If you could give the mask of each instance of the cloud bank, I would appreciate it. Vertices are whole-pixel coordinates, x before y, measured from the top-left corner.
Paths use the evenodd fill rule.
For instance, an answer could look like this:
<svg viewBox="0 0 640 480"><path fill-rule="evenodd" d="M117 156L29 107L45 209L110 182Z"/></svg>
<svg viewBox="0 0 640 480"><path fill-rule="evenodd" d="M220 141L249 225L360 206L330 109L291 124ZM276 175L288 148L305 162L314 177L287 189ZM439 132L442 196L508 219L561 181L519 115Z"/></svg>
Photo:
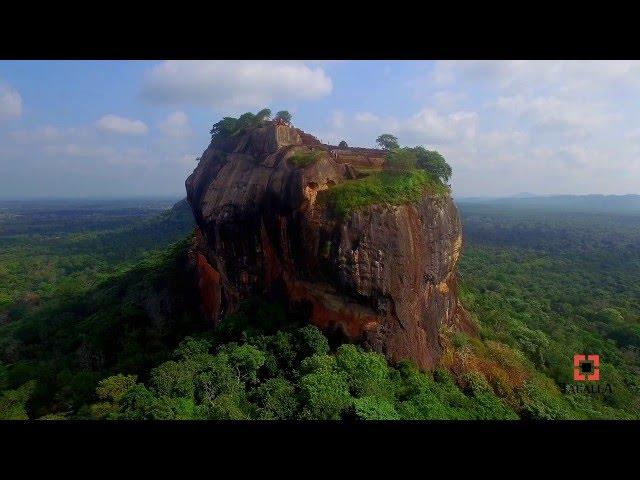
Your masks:
<svg viewBox="0 0 640 480"><path fill-rule="evenodd" d="M234 108L259 108L277 101L315 100L332 92L332 82L319 65L313 68L301 62L259 61L165 61L153 67L147 74L140 93L142 98L156 103L174 105L192 105L214 107L223 109Z"/></svg>
<svg viewBox="0 0 640 480"><path fill-rule="evenodd" d="M143 135L148 132L148 128L146 124L139 120L134 120L111 114L102 116L96 123L96 126L101 130L105 132L128 135Z"/></svg>

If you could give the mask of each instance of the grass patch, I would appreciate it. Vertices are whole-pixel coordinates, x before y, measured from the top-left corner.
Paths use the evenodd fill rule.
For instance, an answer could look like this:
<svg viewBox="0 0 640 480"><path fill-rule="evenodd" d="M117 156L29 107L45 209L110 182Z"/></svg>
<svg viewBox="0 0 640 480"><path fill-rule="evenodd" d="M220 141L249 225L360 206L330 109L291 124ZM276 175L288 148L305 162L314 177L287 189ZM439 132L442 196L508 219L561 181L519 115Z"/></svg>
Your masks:
<svg viewBox="0 0 640 480"><path fill-rule="evenodd" d="M304 151L296 153L288 159L291 165L302 168L307 167L319 159L320 153L316 151Z"/></svg>
<svg viewBox="0 0 640 480"><path fill-rule="evenodd" d="M357 180L349 180L320 193L320 198L328 203L335 213L343 218L349 216L354 210L375 204L382 204L399 205L417 201L427 193L443 196L449 192L448 188L424 170L416 169L405 172L396 172L382 171Z"/></svg>

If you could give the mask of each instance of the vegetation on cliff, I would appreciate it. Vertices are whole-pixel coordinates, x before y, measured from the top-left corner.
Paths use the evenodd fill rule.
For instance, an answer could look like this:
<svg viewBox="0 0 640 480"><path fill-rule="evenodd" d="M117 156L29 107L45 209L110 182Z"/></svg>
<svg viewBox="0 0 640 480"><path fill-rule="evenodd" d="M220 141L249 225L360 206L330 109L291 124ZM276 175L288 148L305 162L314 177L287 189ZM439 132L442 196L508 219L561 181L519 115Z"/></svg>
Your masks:
<svg viewBox="0 0 640 480"><path fill-rule="evenodd" d="M399 148L396 137L386 134L378 137L378 143L383 143L387 151L384 171L375 172L361 178L341 183L320 194L320 198L326 201L337 215L344 218L356 210L371 205L377 204L400 205L417 201L426 195L433 196L442 196L448 194L449 190L446 184L452 173L451 168L441 154L435 151L430 151L420 147L411 148L407 147Z"/></svg>
<svg viewBox="0 0 640 480"><path fill-rule="evenodd" d="M271 109L265 108L256 113L246 112L237 118L233 117L225 117L221 120L213 125L210 131L212 142L217 139L225 138L239 134L245 131L249 128L253 128L263 125L271 116ZM282 112L278 112L278 116L284 113Z"/></svg>
<svg viewBox="0 0 640 480"><path fill-rule="evenodd" d="M344 218L350 215L353 211L370 205L379 204L399 205L417 201L426 195L442 196L448 193L448 189L424 170L413 169L408 171L398 172L387 171L377 172L360 179L348 180L320 193L318 198L322 201L326 201L337 215Z"/></svg>
<svg viewBox="0 0 640 480"><path fill-rule="evenodd" d="M420 169L426 171L441 183L446 184L452 175L452 169L445 159L439 152L428 150L421 146L411 148L407 147L390 149L387 153L386 158L386 168L393 171L410 171L414 169Z"/></svg>
<svg viewBox="0 0 640 480"><path fill-rule="evenodd" d="M248 129L261 126L271 118L271 109L265 108L256 113L248 112L241 115L237 118L233 117L225 117L213 125L210 131L212 142L218 139L229 138L227 137L238 135L244 132ZM275 115L274 120L288 124L291 122L292 116L288 111L280 111Z"/></svg>

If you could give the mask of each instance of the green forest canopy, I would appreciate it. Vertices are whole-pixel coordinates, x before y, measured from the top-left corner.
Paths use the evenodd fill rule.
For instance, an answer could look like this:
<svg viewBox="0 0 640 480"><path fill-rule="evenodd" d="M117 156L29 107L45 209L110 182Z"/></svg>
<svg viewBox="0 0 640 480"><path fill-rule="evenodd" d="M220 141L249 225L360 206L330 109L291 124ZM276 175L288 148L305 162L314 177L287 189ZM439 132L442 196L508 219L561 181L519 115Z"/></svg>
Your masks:
<svg viewBox="0 0 640 480"><path fill-rule="evenodd" d="M0 418L119 418L190 419L194 418L299 419L303 418L428 419L529 418L535 419L592 418L638 418L640 353L640 219L630 216L560 214L486 205L461 204L466 239L461 264L461 300L480 329L477 338L441 328L444 351L439 371L424 374L408 363L392 365L381 356L352 345L330 344L323 334L277 305L256 299L213 329L203 323L195 307L194 292L184 268L189 244L188 238L163 251L150 254L133 266L114 267L110 277L83 289L55 291L40 305L0 325ZM601 379L612 387L610 394L567 394L562 385L571 382L573 353L596 352L602 355ZM11 249L0 265L51 247L36 244L27 251ZM130 246L147 243L146 229L133 228L122 243ZM62 238L58 255L74 260L76 237ZM83 248L95 251L103 241L93 236L83 240ZM172 314L161 320L154 306L169 302ZM163 223L179 221L165 216Z"/></svg>

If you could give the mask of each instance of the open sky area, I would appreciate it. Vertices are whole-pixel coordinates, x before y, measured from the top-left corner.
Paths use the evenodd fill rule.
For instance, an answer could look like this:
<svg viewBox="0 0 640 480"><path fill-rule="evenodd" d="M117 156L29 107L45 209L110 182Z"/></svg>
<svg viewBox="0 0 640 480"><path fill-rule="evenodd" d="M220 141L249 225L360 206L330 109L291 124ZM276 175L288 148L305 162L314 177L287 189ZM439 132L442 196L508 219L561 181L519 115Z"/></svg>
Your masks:
<svg viewBox="0 0 640 480"><path fill-rule="evenodd" d="M330 144L344 140L351 146L372 146L380 133L396 134L401 145L420 145L441 151L453 168L452 190L456 196L505 196L526 192L538 194L640 193L640 111L635 103L640 96L640 62L626 61L0 61L0 198L105 197L184 194L184 181L195 166L195 160L208 145L210 126L224 116L267 108L292 112L294 125Z"/></svg>

